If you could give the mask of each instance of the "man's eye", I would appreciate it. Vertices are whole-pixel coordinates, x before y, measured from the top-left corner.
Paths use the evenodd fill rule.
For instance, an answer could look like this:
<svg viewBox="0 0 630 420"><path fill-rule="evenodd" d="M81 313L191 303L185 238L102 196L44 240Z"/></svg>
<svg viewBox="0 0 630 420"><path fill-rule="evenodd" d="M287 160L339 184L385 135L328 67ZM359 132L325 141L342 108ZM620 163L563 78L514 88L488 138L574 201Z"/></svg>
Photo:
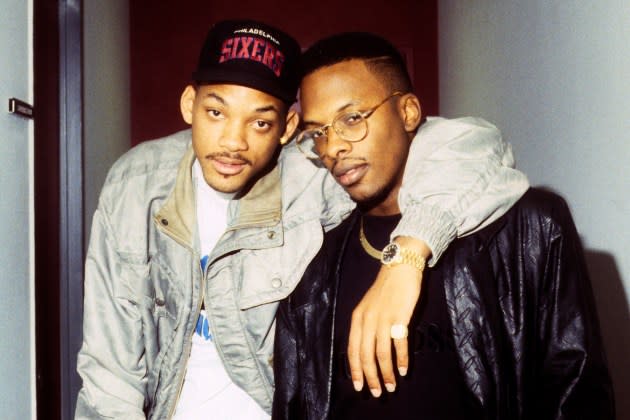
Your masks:
<svg viewBox="0 0 630 420"><path fill-rule="evenodd" d="M217 118L221 116L222 115L221 111L220 111L216 109L207 109L207 113L211 116Z"/></svg>
<svg viewBox="0 0 630 420"><path fill-rule="evenodd" d="M355 125L361 122L363 118L362 118L361 114L355 112L344 115L340 118L340 122L344 124L344 125L351 126Z"/></svg>
<svg viewBox="0 0 630 420"><path fill-rule="evenodd" d="M271 127L271 125L269 122L261 120L256 120L254 124L255 124L255 127L261 129L265 129Z"/></svg>

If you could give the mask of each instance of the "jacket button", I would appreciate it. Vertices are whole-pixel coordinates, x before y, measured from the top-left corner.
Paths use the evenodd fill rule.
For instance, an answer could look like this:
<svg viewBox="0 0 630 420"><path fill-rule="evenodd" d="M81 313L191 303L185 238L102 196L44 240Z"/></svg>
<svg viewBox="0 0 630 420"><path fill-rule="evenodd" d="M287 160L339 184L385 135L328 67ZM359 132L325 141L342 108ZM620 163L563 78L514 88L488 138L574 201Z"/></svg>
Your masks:
<svg viewBox="0 0 630 420"><path fill-rule="evenodd" d="M272 279L271 284L273 288L279 288L282 284L282 283L281 279L277 278L273 278L275 279Z"/></svg>
<svg viewBox="0 0 630 420"><path fill-rule="evenodd" d="M275 236L275 231L268 231L267 234L268 239L273 239Z"/></svg>
<svg viewBox="0 0 630 420"><path fill-rule="evenodd" d="M165 226L169 225L168 224L168 220L163 218L162 220L161 218L161 223Z"/></svg>

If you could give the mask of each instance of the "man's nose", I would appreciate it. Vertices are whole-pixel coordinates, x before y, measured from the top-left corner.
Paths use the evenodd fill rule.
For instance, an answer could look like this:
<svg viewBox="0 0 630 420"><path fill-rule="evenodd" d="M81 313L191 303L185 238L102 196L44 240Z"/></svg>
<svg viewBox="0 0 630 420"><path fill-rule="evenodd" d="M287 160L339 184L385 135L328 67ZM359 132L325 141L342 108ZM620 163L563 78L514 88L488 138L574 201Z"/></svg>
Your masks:
<svg viewBox="0 0 630 420"><path fill-rule="evenodd" d="M336 158L345 154L352 150L352 144L350 141L346 140L339 135L332 127L329 127L327 131L327 139L324 152L325 155L331 158Z"/></svg>
<svg viewBox="0 0 630 420"><path fill-rule="evenodd" d="M248 149L248 144L246 138L246 128L240 122L227 122L225 125L220 137L219 145L230 151L242 151Z"/></svg>

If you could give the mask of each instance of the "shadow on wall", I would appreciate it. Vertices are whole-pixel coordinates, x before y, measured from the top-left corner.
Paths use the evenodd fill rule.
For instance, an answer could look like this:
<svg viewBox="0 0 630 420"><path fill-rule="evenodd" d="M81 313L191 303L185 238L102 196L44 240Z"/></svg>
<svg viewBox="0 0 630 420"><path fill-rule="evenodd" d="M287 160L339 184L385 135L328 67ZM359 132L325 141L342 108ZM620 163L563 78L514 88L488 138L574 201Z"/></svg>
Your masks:
<svg viewBox="0 0 630 420"><path fill-rule="evenodd" d="M608 361L608 365L612 379L615 392L615 400L618 419L630 419L630 401L627 397L627 393L630 388L630 341L630 313L622 280L613 256L607 253L595 250L585 250L585 257L592 285L600 321L602 334Z"/></svg>

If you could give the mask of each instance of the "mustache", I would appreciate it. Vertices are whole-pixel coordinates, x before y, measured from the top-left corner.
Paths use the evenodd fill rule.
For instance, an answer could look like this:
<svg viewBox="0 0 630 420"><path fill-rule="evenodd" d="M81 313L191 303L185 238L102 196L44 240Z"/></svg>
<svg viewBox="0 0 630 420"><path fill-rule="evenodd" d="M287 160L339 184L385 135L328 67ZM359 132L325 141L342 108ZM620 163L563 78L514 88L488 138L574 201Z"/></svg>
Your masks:
<svg viewBox="0 0 630 420"><path fill-rule="evenodd" d="M251 165L252 164L250 160L246 158L239 153L220 152L216 152L214 153L210 153L205 156L208 159L213 159L222 158L227 159L233 161L239 161L243 163Z"/></svg>

